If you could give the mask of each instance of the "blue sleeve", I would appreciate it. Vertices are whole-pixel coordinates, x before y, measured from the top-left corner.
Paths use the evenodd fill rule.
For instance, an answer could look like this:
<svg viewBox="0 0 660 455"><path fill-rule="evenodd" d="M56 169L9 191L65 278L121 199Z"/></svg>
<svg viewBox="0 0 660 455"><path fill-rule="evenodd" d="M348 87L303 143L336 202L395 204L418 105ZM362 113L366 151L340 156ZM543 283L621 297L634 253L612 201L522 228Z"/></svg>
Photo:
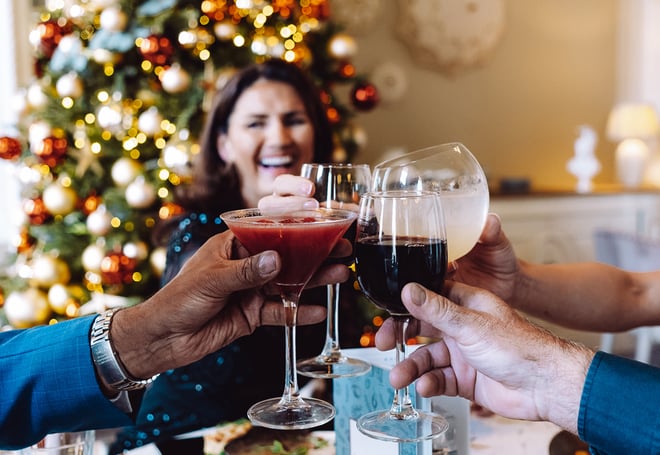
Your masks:
<svg viewBox="0 0 660 455"><path fill-rule="evenodd" d="M0 332L0 416L0 448L10 449L20 448L35 443L49 433L121 426L132 424L131 418L110 402L101 391L96 378L89 343L89 335L94 316L89 316L31 329Z"/></svg>
<svg viewBox="0 0 660 455"><path fill-rule="evenodd" d="M622 455L629 454L660 454L660 369L646 364L600 352L595 355L589 369L582 394L578 419L578 431L580 438L590 445L594 454Z"/></svg>

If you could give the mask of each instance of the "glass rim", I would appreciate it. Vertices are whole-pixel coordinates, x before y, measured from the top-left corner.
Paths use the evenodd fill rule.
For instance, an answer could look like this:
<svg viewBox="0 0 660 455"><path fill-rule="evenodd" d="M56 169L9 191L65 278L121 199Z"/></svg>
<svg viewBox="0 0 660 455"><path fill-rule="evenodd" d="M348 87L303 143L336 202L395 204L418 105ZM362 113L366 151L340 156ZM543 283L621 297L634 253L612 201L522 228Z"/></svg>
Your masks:
<svg viewBox="0 0 660 455"><path fill-rule="evenodd" d="M237 209L224 212L219 215L221 219L226 223L228 219L233 222L241 222L241 220L245 220L256 217L262 217L285 218L295 216L308 216L328 214L336 214L338 218L323 218L324 223L339 222L344 222L348 218L357 218L357 212L350 210L335 208L320 207L315 209L307 209L289 210L282 212L264 213L260 208L249 208ZM273 224L284 225L298 225L293 223L279 223L277 222ZM273 226L270 223L263 226ZM247 223L252 223L251 221L242 221Z"/></svg>
<svg viewBox="0 0 660 455"><path fill-rule="evenodd" d="M340 169L345 168L364 168L362 167L370 168L370 165L366 163L302 163L301 169L304 167L332 168L336 168Z"/></svg>
<svg viewBox="0 0 660 455"><path fill-rule="evenodd" d="M426 154L434 149L443 148L443 151L450 151L457 148L462 152L465 152L478 164L475 156L463 143L455 141L456 142L451 142L433 145L413 150L388 159L380 162L374 165L374 171L386 168L393 168L407 166L411 165L428 158L432 156ZM399 163L395 163L396 161L408 159L410 160ZM419 158L415 155L424 155Z"/></svg>
<svg viewBox="0 0 660 455"><path fill-rule="evenodd" d="M396 199L398 198L431 197L441 198L440 192L428 190L413 190L398 189L394 190L377 190L365 192L359 199L368 198L387 198Z"/></svg>

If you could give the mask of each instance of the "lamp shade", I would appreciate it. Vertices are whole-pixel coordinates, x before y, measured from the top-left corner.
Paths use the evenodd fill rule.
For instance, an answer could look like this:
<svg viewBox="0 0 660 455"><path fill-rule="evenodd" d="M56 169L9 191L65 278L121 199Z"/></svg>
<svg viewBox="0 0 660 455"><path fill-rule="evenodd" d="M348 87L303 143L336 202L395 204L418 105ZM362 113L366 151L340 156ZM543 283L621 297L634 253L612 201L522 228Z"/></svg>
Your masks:
<svg viewBox="0 0 660 455"><path fill-rule="evenodd" d="M617 105L612 109L608 118L606 134L610 140L619 141L629 138L648 139L657 135L660 131L660 124L657 113L654 107L648 104L625 103Z"/></svg>

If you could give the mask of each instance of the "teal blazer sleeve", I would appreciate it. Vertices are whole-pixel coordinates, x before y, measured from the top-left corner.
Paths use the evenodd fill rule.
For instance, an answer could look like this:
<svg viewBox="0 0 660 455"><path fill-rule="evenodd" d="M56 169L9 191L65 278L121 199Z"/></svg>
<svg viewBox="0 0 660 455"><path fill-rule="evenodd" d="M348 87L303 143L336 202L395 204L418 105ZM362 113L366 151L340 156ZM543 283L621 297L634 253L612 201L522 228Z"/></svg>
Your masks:
<svg viewBox="0 0 660 455"><path fill-rule="evenodd" d="M597 352L589 369L582 394L578 419L578 430L580 438L589 444L593 454L611 455L638 454L660 454L660 369L646 364L600 352Z"/></svg>
<svg viewBox="0 0 660 455"><path fill-rule="evenodd" d="M106 398L99 387L95 374L89 343L89 335L94 316L86 316L48 326L0 332L0 449L17 449L33 444L49 433L124 426L132 423L131 418Z"/></svg>

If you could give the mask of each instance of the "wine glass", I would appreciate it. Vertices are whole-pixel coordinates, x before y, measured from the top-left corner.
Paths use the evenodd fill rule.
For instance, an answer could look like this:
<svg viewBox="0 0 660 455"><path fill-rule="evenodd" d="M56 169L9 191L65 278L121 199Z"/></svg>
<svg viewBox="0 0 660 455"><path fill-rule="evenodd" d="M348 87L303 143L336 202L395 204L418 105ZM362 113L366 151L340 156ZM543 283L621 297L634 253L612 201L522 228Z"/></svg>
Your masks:
<svg viewBox="0 0 660 455"><path fill-rule="evenodd" d="M421 191L386 191L368 193L362 196L357 224L357 235L355 253L357 278L363 292L376 305L389 312L395 323L396 337L396 363L405 359L405 332L411 317L401 300L401 290L408 282L417 282L436 292L441 292L447 269L447 247L441 199L437 192ZM396 390L390 409L374 411L359 418L357 424L361 432L376 439L400 442L416 442L441 436L448 428L448 422L440 414L414 409L407 387Z"/></svg>
<svg viewBox="0 0 660 455"><path fill-rule="evenodd" d="M371 182L371 172L369 166L365 164L329 164L307 163L302 166L301 175L314 182L316 191L314 197L319 200L322 206L353 210L357 213L360 195L367 191ZM341 284L327 285L327 314L326 337L322 352L315 357L301 361L297 366L299 374L315 378L332 378L356 376L367 373L372 367L368 362L344 356L340 349L338 328ZM354 222L344 236L354 243L356 231ZM352 255L342 261L349 266L354 260Z"/></svg>
<svg viewBox="0 0 660 455"><path fill-rule="evenodd" d="M315 210L303 210L275 215L266 215L256 208L225 212L220 216L237 238L252 255L267 250L276 250L281 257L281 270L273 282L277 288L286 311L285 334L285 383L282 397L265 400L254 404L248 411L248 418L256 425L276 429L306 429L321 425L331 420L335 414L335 409L331 404L319 399L301 397L297 381L295 340L298 302L303 288L356 218L356 212L346 210L322 208Z"/></svg>
<svg viewBox="0 0 660 455"><path fill-rule="evenodd" d="M489 193L487 179L479 163L470 151L461 143L455 142L433 146L408 153L382 162L376 165L373 172L372 191L378 191L400 189L408 189L437 191L441 194L447 234L448 252L448 260L453 261L468 253L477 242L485 224L489 206Z"/></svg>

